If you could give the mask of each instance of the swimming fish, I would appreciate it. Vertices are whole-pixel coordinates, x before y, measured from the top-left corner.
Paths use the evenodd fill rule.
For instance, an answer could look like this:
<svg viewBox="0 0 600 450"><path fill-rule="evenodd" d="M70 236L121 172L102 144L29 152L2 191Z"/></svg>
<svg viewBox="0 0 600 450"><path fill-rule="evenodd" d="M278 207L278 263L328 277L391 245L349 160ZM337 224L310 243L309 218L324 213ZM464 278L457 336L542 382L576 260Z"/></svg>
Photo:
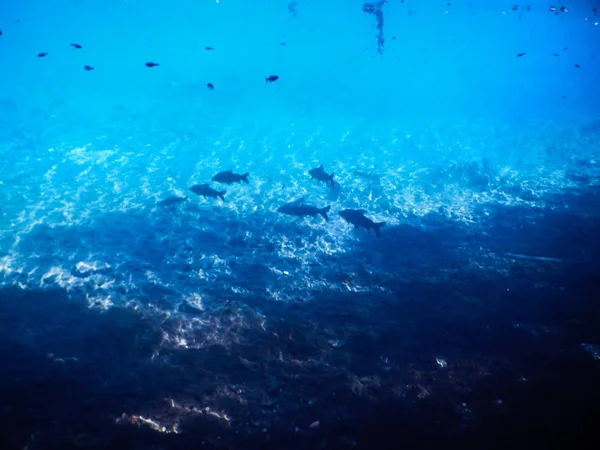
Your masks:
<svg viewBox="0 0 600 450"><path fill-rule="evenodd" d="M334 180L333 182L334 173L328 175L324 170L323 164L317 168L311 169L309 172L311 179L316 179L320 182L324 182L326 185L330 182L331 187L334 187Z"/></svg>
<svg viewBox="0 0 600 450"><path fill-rule="evenodd" d="M350 224L354 225L355 229L362 227L368 231L373 228L377 237L380 237L380 228L385 225L385 222L375 222L364 215L365 210L361 210L345 209L347 210L340 211L339 215Z"/></svg>
<svg viewBox="0 0 600 450"><path fill-rule="evenodd" d="M160 206L166 207L178 205L188 200L186 196L182 197L181 197L174 195L173 196L166 197L168 198L162 200L157 203Z"/></svg>
<svg viewBox="0 0 600 450"><path fill-rule="evenodd" d="M41 58L47 56L48 53L44 52L40 53L39 52L37 56Z"/></svg>
<svg viewBox="0 0 600 450"><path fill-rule="evenodd" d="M158 63L150 62L146 62L145 65L147 67L151 67L149 68L159 66L159 64Z"/></svg>
<svg viewBox="0 0 600 450"><path fill-rule="evenodd" d="M227 191L218 191L210 187L209 184L198 184L200 185L195 185L189 188L189 190L197 195L205 198L209 197L216 198L221 198L224 202L224 195Z"/></svg>
<svg viewBox="0 0 600 450"><path fill-rule="evenodd" d="M521 57L526 55L528 53L521 53L517 54L517 57Z"/></svg>
<svg viewBox="0 0 600 450"><path fill-rule="evenodd" d="M212 181L226 184L239 183L241 184L241 181L243 181L247 184L249 184L248 178L249 174L248 172L240 175L234 173L230 170L224 171L219 173L212 177Z"/></svg>
<svg viewBox="0 0 600 450"><path fill-rule="evenodd" d="M70 45L75 48L77 49L81 49L83 47L79 44L75 43L71 43Z"/></svg>
<svg viewBox="0 0 600 450"><path fill-rule="evenodd" d="M211 51L215 49L214 48L209 46L207 46L206 45L205 50Z"/></svg>
<svg viewBox="0 0 600 450"><path fill-rule="evenodd" d="M327 213L330 211L331 207L330 205L323 208L319 208L315 206L304 203L304 197L301 198L283 205L279 207L277 211L283 214L299 217L310 216L315 217L320 214L324 219L328 221L328 217Z"/></svg>
<svg viewBox="0 0 600 450"><path fill-rule="evenodd" d="M85 65L84 68L84 70L89 71L94 70L94 67L87 65Z"/></svg>
<svg viewBox="0 0 600 450"><path fill-rule="evenodd" d="M210 90L214 90L214 85L211 83L207 83L207 88Z"/></svg>
<svg viewBox="0 0 600 450"><path fill-rule="evenodd" d="M275 75L271 75L265 78L266 82L267 83L271 83L277 80L278 80L279 76Z"/></svg>

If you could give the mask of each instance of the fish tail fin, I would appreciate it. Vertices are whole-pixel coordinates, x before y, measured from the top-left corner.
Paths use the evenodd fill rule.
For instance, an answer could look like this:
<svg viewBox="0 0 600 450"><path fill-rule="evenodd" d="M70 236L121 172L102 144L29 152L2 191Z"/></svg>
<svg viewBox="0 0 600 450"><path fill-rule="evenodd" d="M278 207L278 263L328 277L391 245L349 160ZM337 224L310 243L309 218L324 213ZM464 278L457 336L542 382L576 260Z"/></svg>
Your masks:
<svg viewBox="0 0 600 450"><path fill-rule="evenodd" d="M331 187L334 187L335 184L333 179L334 177L334 173L332 173L329 177L329 179L331 183Z"/></svg>
<svg viewBox="0 0 600 450"><path fill-rule="evenodd" d="M218 194L217 194L219 198L223 201L225 200L224 197L225 192L226 194L226 190L218 192Z"/></svg>
<svg viewBox="0 0 600 450"><path fill-rule="evenodd" d="M373 227L376 235L378 237L380 237L380 228L386 225L386 223L384 222L377 222L379 223L375 223Z"/></svg>
<svg viewBox="0 0 600 450"><path fill-rule="evenodd" d="M331 210L331 206L330 205L326 207L319 210L319 214L323 216L327 221L329 220L328 217L327 213Z"/></svg>
<svg viewBox="0 0 600 450"><path fill-rule="evenodd" d="M241 180L245 182L247 184L249 184L248 178L249 174L249 172L248 172L241 175Z"/></svg>

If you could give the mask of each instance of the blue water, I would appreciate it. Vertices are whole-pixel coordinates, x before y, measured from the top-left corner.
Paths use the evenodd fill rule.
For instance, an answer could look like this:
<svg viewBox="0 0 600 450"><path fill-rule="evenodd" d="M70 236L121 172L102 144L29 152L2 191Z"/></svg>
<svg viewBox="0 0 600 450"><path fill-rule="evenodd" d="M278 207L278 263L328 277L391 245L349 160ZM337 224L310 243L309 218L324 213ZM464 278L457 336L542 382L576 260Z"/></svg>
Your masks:
<svg viewBox="0 0 600 450"><path fill-rule="evenodd" d="M377 16L363 11L363 0L188 1L88 0L25 1L0 3L0 414L1 448L54 449L89 448L332 449L517 448L600 445L592 417L599 414L600 296L600 88L600 3L582 0L562 7L539 1L521 5L474 2L390 0L381 4L383 43L378 50ZM322 216L299 218L279 213L278 207L300 198L317 208L331 206L328 222ZM358 209L375 222L385 222L380 235L351 225L338 214L345 209ZM210 178L224 170L250 174L248 184L219 185ZM195 195L189 187L205 183L224 193L225 201ZM321 166L334 177L334 188L310 178L308 170ZM160 203L172 197L183 199L171 206Z"/></svg>

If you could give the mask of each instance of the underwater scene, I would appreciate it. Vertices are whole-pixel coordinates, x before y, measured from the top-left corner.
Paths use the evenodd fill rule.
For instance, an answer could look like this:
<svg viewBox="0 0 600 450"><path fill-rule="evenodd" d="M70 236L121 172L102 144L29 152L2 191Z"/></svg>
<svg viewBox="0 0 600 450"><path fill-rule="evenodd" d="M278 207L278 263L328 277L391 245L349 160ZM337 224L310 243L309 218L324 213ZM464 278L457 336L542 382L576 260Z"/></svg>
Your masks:
<svg viewBox="0 0 600 450"><path fill-rule="evenodd" d="M264 450L439 449L600 449L600 0L508 2L432 0L5 0L0 3L0 449Z"/></svg>

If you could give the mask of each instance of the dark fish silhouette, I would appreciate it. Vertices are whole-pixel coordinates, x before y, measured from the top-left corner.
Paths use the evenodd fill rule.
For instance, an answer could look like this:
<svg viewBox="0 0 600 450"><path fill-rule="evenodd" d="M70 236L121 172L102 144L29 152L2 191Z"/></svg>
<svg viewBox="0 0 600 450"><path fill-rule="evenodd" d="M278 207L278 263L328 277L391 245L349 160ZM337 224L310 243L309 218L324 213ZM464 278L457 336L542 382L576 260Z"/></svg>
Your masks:
<svg viewBox="0 0 600 450"><path fill-rule="evenodd" d="M211 51L215 49L214 48L209 46L207 46L206 45L205 50Z"/></svg>
<svg viewBox="0 0 600 450"><path fill-rule="evenodd" d="M278 208L278 212L288 215L299 217L309 216L314 217L321 215L325 220L329 221L327 213L331 210L331 205L323 208L319 208L315 206L304 203L304 197L296 200L289 203L285 204Z"/></svg>
<svg viewBox="0 0 600 450"><path fill-rule="evenodd" d="M145 65L147 67L151 67L149 68L159 66L159 64L158 63L150 62L146 62Z"/></svg>
<svg viewBox="0 0 600 450"><path fill-rule="evenodd" d="M174 195L162 200L157 203L160 206L167 207L171 206L175 206L187 201L187 197L181 197Z"/></svg>
<svg viewBox="0 0 600 450"><path fill-rule="evenodd" d="M85 65L84 68L84 70L89 71L95 70L94 69L94 67L87 65Z"/></svg>
<svg viewBox="0 0 600 450"><path fill-rule="evenodd" d="M2 36L2 31L0 29L0 36Z"/></svg>
<svg viewBox="0 0 600 450"><path fill-rule="evenodd" d="M334 186L334 180L333 182L334 173L330 174L330 175L325 172L322 164L317 168L311 169L309 172L311 179L316 179L320 182L324 182L327 186L328 182L333 188Z"/></svg>
<svg viewBox="0 0 600 450"><path fill-rule="evenodd" d="M580 68L580 65L578 64L573 65L577 68Z"/></svg>
<svg viewBox="0 0 600 450"><path fill-rule="evenodd" d="M75 48L77 49L81 49L83 47L79 44L75 43L71 43L70 45Z"/></svg>
<svg viewBox="0 0 600 450"><path fill-rule="evenodd" d="M44 52L40 53L39 52L37 56L41 58L47 56L48 53Z"/></svg>
<svg viewBox="0 0 600 450"><path fill-rule="evenodd" d="M209 197L216 198L221 198L224 202L224 195L227 191L218 191L210 187L209 184L198 184L200 185L195 185L190 188L190 191L194 193L199 196L201 196L205 198Z"/></svg>
<svg viewBox="0 0 600 450"><path fill-rule="evenodd" d="M288 5L288 10L294 18L296 17L297 13L297 8L296 10L297 4L297 2L295 1L291 1Z"/></svg>
<svg viewBox="0 0 600 450"><path fill-rule="evenodd" d="M554 57L558 57L561 55L554 53L553 55Z"/></svg>
<svg viewBox="0 0 600 450"><path fill-rule="evenodd" d="M385 222L375 222L364 215L365 210L357 210L347 209L340 212L339 211L339 215L350 224L354 225L355 229L362 227L368 231L373 228L377 237L380 237L380 228L385 225Z"/></svg>
<svg viewBox="0 0 600 450"><path fill-rule="evenodd" d="M526 55L528 53L521 53L517 54L517 57L521 57Z"/></svg>
<svg viewBox="0 0 600 450"><path fill-rule="evenodd" d="M242 180L247 184L249 184L248 178L249 174L248 172L240 175L234 173L231 170L225 171L219 173L212 177L212 181L227 184L229 185L235 183L240 183L240 185Z"/></svg>
<svg viewBox="0 0 600 450"><path fill-rule="evenodd" d="M214 85L211 83L207 83L207 87L209 90L213 90L214 89Z"/></svg>
<svg viewBox="0 0 600 450"><path fill-rule="evenodd" d="M267 83L271 83L277 80L278 80L279 76L275 75L271 75L265 78L266 82Z"/></svg>

